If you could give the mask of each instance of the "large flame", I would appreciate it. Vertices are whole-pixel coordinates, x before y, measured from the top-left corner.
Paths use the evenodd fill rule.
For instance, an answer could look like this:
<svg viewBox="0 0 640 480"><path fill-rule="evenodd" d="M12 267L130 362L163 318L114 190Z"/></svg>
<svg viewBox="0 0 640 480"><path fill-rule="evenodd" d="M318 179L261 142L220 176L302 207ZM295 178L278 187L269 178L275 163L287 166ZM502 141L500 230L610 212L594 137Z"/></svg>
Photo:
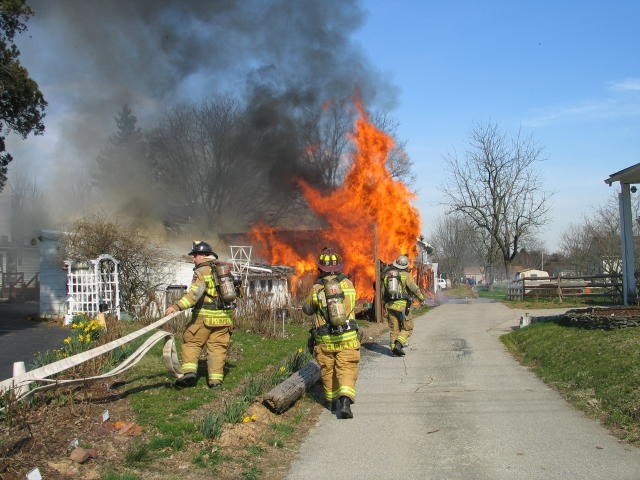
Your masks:
<svg viewBox="0 0 640 480"><path fill-rule="evenodd" d="M257 226L252 229L251 235L258 245L260 252L274 264L285 264L295 267L296 277L292 283L295 288L297 278L317 270L316 258L323 246L330 246L344 257L344 270L354 281L359 298L372 298L375 275L375 260L374 255L376 237L378 258L388 264L399 254L407 254L413 259L416 252L416 241L421 229L419 213L410 203L416 196L406 185L392 177L387 167L387 160L394 145L393 139L370 122L361 101L355 100L359 112L352 138L355 148L348 172L342 185L328 194L324 194L299 178L298 183L306 200L314 212L325 219L329 227L318 234L316 248L313 253L301 253L295 244L285 242L272 227Z"/></svg>

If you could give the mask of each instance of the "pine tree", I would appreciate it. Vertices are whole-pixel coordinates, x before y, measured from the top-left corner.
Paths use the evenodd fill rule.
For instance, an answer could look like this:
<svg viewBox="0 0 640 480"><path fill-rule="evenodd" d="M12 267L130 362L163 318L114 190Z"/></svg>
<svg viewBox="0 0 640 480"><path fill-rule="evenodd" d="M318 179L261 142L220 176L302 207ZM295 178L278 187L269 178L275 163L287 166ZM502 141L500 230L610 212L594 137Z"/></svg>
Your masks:
<svg viewBox="0 0 640 480"><path fill-rule="evenodd" d="M7 133L12 132L19 134L25 139L30 132L36 135L44 133L44 125L43 120L47 104L36 82L30 78L28 72L21 64L19 60L20 53L14 42L15 35L25 31L28 18L33 15L32 9L26 5L26 0L0 0L0 192L4 188L7 178L8 165L13 159L12 155L6 151L5 141Z"/></svg>

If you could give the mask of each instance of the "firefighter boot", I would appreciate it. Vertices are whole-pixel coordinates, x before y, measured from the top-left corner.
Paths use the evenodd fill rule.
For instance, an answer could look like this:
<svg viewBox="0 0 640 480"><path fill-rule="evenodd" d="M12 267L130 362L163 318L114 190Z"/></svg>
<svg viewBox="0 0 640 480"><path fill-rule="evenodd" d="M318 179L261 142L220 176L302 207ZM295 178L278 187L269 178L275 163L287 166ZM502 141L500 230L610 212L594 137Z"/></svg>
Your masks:
<svg viewBox="0 0 640 480"><path fill-rule="evenodd" d="M402 343L400 341L396 340L394 345L393 352L395 355L400 356L405 356L405 352L404 352Z"/></svg>
<svg viewBox="0 0 640 480"><path fill-rule="evenodd" d="M197 381L196 373L192 372L186 373L175 381L174 385L178 388L192 387L196 385Z"/></svg>
<svg viewBox="0 0 640 480"><path fill-rule="evenodd" d="M350 408L351 400L348 396L341 396L338 401L338 414L339 418L345 419L354 417Z"/></svg>

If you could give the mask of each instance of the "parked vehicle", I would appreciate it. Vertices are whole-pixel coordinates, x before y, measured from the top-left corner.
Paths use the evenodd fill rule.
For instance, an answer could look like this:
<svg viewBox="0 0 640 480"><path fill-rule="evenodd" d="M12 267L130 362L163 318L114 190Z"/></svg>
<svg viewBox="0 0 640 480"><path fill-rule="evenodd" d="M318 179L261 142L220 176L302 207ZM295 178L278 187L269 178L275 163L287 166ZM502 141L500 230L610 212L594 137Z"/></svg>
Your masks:
<svg viewBox="0 0 640 480"><path fill-rule="evenodd" d="M437 284L439 289L446 289L447 287L447 281L443 278L438 278L437 280Z"/></svg>

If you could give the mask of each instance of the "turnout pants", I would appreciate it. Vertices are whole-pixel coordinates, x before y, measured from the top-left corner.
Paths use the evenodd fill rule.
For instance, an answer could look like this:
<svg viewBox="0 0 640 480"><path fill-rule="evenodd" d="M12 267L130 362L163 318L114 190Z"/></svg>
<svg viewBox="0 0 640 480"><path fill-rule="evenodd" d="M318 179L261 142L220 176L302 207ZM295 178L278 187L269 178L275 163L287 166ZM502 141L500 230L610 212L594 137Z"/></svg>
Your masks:
<svg viewBox="0 0 640 480"><path fill-rule="evenodd" d="M196 373L198 366L198 359L202 350L203 346L206 346L208 379L208 383L219 383L223 381L225 360L231 337L231 326L205 326L202 319L198 318L188 326L183 335L183 342L181 350L182 362L181 366L183 373L191 372Z"/></svg>
<svg viewBox="0 0 640 480"><path fill-rule="evenodd" d="M390 332L390 347L392 350L397 339L403 346L406 345L408 338L412 335L414 327L413 319L405 315L404 311L399 311L388 308L386 310L386 316Z"/></svg>
<svg viewBox="0 0 640 480"><path fill-rule="evenodd" d="M358 374L360 357L360 348L348 348L336 351L328 349L324 344L317 344L314 349L315 358L321 369L321 378L324 391L325 399L330 402L342 396L346 396L353 402L355 402L356 390L356 382Z"/></svg>

